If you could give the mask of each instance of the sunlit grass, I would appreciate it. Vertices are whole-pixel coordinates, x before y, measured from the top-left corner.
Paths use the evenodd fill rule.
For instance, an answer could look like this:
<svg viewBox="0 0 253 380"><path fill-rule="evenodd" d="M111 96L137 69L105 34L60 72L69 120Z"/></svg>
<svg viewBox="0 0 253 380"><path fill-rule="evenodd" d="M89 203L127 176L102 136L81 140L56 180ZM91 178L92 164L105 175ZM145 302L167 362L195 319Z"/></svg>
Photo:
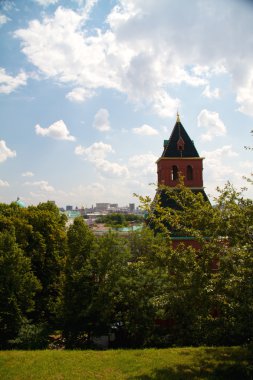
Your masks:
<svg viewBox="0 0 253 380"><path fill-rule="evenodd" d="M123 379L134 380L154 380L205 379L225 379L234 380L253 379L252 357L247 349L238 347L226 348L213 348L202 347L196 348L153 349L137 350L80 351L0 351L0 379L5 380L51 380L80 379L89 380L93 379L110 380L119 380Z"/></svg>

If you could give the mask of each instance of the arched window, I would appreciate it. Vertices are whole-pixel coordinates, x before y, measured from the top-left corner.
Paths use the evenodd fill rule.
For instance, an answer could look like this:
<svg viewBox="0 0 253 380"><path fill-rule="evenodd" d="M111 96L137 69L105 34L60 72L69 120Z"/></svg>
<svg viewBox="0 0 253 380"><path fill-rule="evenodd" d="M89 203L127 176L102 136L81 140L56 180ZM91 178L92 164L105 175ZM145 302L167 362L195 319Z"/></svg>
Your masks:
<svg viewBox="0 0 253 380"><path fill-rule="evenodd" d="M175 165L172 166L171 174L171 178L173 181L178 179L178 167Z"/></svg>
<svg viewBox="0 0 253 380"><path fill-rule="evenodd" d="M187 176L187 180L193 180L193 170L192 166L188 165L187 167L187 171L186 176Z"/></svg>

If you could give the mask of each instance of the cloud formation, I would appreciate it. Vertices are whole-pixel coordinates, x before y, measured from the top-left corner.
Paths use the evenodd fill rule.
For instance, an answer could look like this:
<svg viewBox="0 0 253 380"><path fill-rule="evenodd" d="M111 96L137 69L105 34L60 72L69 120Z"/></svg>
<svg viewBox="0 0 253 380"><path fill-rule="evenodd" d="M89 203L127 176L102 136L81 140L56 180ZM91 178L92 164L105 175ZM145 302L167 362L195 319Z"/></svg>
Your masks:
<svg viewBox="0 0 253 380"><path fill-rule="evenodd" d="M38 123L35 127L35 131L37 135L40 135L44 137L46 136L59 140L75 141L75 137L71 135L67 127L63 121L64 120L59 120L51 125L47 128L42 128Z"/></svg>
<svg viewBox="0 0 253 380"><path fill-rule="evenodd" d="M96 142L90 146L86 148L80 145L75 148L75 154L81 156L93 164L100 173L109 177L117 177L128 176L128 170L125 165L121 165L115 162L108 161L106 158L109 153L115 153L110 144L106 144L102 142Z"/></svg>
<svg viewBox="0 0 253 380"><path fill-rule="evenodd" d="M102 142L95 142L90 146L86 148L80 145L75 148L75 154L78 155L82 156L86 159L92 162L92 161L97 160L104 159L108 154L109 153L113 153L114 151L111 145L110 144L106 144Z"/></svg>
<svg viewBox="0 0 253 380"><path fill-rule="evenodd" d="M73 102L80 103L84 102L95 95L95 92L81 87L76 87L78 88L75 88L66 95L66 98L71 101Z"/></svg>
<svg viewBox="0 0 253 380"><path fill-rule="evenodd" d="M217 88L213 88L215 89L211 90L209 85L207 85L202 93L202 95L210 99L216 99L220 98L220 90Z"/></svg>
<svg viewBox="0 0 253 380"><path fill-rule="evenodd" d="M134 170L137 177L138 177L142 175L153 174L157 173L156 172L156 162L158 157L151 153L149 153L145 154L135 155L129 158L129 165L132 175Z"/></svg>
<svg viewBox="0 0 253 380"><path fill-rule="evenodd" d="M0 162L3 162L8 158L16 157L16 152L11 150L11 149L7 147L6 142L4 140L0 140Z"/></svg>
<svg viewBox="0 0 253 380"><path fill-rule="evenodd" d="M205 171L208 184L210 188L214 188L219 185L223 185L227 180L228 176L232 179L236 179L237 173L234 168L231 164L231 160L238 156L238 153L234 151L231 145L226 145L222 147L211 151L204 151L200 154L205 157ZM242 179L242 172L239 177Z"/></svg>
<svg viewBox="0 0 253 380"><path fill-rule="evenodd" d="M16 76L12 76L7 74L4 68L0 68L0 93L7 94L9 94L17 89L18 87L26 85L28 77L26 73L22 71Z"/></svg>
<svg viewBox="0 0 253 380"><path fill-rule="evenodd" d="M22 175L22 177L30 177L35 176L33 175L35 174L30 171L26 171L28 172L23 172Z"/></svg>
<svg viewBox="0 0 253 380"><path fill-rule="evenodd" d="M30 186L38 187L41 191L48 192L50 193L55 191L54 187L50 185L49 185L48 181L42 180L41 181L27 182L23 183L25 184L23 185Z"/></svg>
<svg viewBox="0 0 253 380"><path fill-rule="evenodd" d="M157 135L158 133L158 131L152 127L146 124L144 124L140 127L134 128L132 130L134 134L136 134L145 136L150 136Z"/></svg>
<svg viewBox="0 0 253 380"><path fill-rule="evenodd" d="M219 92L217 88L211 90L210 81L214 76L228 73L231 77L240 111L252 115L253 95L252 67L253 59L252 49L249 49L251 31L250 2L231 0L233 5L228 12L226 1L220 0L218 7L216 2L202 2L192 0L191 7L187 7L187 15L184 11L186 0L175 3L174 0L161 0L158 7L156 1L136 0L119 0L107 17L105 29L96 29L92 35L87 34L84 26L96 2L92 0L86 2L83 10L75 11L59 6L53 15L44 15L41 21L33 20L26 29L18 29L15 34L21 41L23 51L31 62L47 77L51 77L63 83L75 84L80 88L93 91L99 88L113 89L126 94L130 101L139 105L149 105L153 111L162 117L169 117L175 114L180 101L170 93L170 86L179 85L184 83L190 86L204 86L203 95L212 98L218 98ZM80 99L75 90L67 96L74 101L75 97ZM226 33L234 44L228 44L226 38L219 38ZM45 5L55 0L36 0ZM212 27L215 19L215 28Z"/></svg>
<svg viewBox="0 0 253 380"><path fill-rule="evenodd" d="M10 186L8 182L0 179L0 187L9 187Z"/></svg>
<svg viewBox="0 0 253 380"><path fill-rule="evenodd" d="M46 7L50 5L54 5L54 4L58 3L58 0L34 0L35 2L44 7Z"/></svg>
<svg viewBox="0 0 253 380"><path fill-rule="evenodd" d="M208 111L207 109L203 109L199 114L197 118L198 127L207 129L207 132L201 135L202 140L206 141L210 141L215 137L220 136L224 136L226 133L226 128L224 124L220 118L218 113L216 112Z"/></svg>
<svg viewBox="0 0 253 380"><path fill-rule="evenodd" d="M0 14L0 26L6 23L10 20L7 16L1 13Z"/></svg>
<svg viewBox="0 0 253 380"><path fill-rule="evenodd" d="M110 130L111 129L110 124L109 117L109 113L107 109L102 108L100 109L99 109L94 118L93 127L101 132L106 132Z"/></svg>

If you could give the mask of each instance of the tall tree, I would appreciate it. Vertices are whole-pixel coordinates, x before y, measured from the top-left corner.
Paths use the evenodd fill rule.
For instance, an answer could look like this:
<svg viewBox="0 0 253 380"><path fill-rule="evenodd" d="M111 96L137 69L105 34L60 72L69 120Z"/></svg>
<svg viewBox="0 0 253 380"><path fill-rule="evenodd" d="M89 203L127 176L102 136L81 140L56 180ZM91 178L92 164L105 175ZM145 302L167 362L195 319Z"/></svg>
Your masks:
<svg viewBox="0 0 253 380"><path fill-rule="evenodd" d="M58 307L61 297L63 281L62 275L65 262L66 248L66 230L65 232L66 217L60 213L57 207L51 202L42 203L37 206L31 206L27 208L21 208L16 204L6 205L0 204L0 225L3 231L14 231L16 242L30 260L33 272L40 282L42 288L39 296L36 296L33 317L35 322L47 322L52 325L57 319Z"/></svg>
<svg viewBox="0 0 253 380"><path fill-rule="evenodd" d="M253 200L245 199L242 193L237 191L229 184L220 190L214 206L204 200L200 194L196 195L180 183L176 189L163 187L154 202L147 199L142 199L144 205L149 213L149 220L153 228L163 234L168 247L159 266L166 268L167 278L162 284L160 294L156 299L158 311L163 318L172 322L168 332L170 336L170 343L185 344L237 344L252 339L252 328L248 325L253 306L252 277L253 273L252 256ZM163 207L158 196L164 193L173 200L177 207L173 208ZM174 236L183 237L188 236L195 242L192 247L184 244L183 238L180 245L173 244Z"/></svg>
<svg viewBox="0 0 253 380"><path fill-rule="evenodd" d="M68 246L68 251L66 263L65 274L64 299L63 304L63 313L64 335L66 339L68 347L78 346L83 340L85 341L88 330L87 326L88 320L87 314L92 300L92 288L94 280L90 259L94 243L94 236L83 219L80 217L75 219L73 223L69 228L67 232Z"/></svg>
<svg viewBox="0 0 253 380"><path fill-rule="evenodd" d="M27 256L31 258L33 271L39 280L42 286L42 291L39 298L36 299L36 313L35 317L38 321L47 322L52 325L57 324L58 315L58 309L61 302L63 283L63 274L66 257L66 228L65 230L66 219L65 215L61 215L57 207L51 202L42 203L37 206L31 206L26 209L26 217L28 222L32 227L32 232L29 237L27 246L25 250Z"/></svg>
<svg viewBox="0 0 253 380"><path fill-rule="evenodd" d="M21 250L16 242L14 232L9 232L5 231L0 233L0 337L0 347L4 348L8 347L8 342L16 337L21 326L24 321L31 316L31 312L34 310L35 304L34 299L35 295L41 288L40 283L34 275L31 268L31 260L25 256L23 251Z"/></svg>

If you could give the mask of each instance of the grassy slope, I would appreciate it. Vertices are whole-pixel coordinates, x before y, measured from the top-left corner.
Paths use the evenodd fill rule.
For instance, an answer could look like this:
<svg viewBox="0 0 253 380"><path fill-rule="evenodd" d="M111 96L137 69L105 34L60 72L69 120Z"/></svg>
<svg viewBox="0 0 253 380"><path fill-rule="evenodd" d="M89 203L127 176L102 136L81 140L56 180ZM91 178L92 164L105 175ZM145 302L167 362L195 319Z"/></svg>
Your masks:
<svg viewBox="0 0 253 380"><path fill-rule="evenodd" d="M88 380L92 379L115 380L125 379L130 380L144 380L159 379L163 380L208 379L223 379L234 380L253 379L253 371L248 350L239 347L229 348L198 348L190 348L131 350L85 351L0 351L0 379L5 380L43 380L50 380L81 379Z"/></svg>

